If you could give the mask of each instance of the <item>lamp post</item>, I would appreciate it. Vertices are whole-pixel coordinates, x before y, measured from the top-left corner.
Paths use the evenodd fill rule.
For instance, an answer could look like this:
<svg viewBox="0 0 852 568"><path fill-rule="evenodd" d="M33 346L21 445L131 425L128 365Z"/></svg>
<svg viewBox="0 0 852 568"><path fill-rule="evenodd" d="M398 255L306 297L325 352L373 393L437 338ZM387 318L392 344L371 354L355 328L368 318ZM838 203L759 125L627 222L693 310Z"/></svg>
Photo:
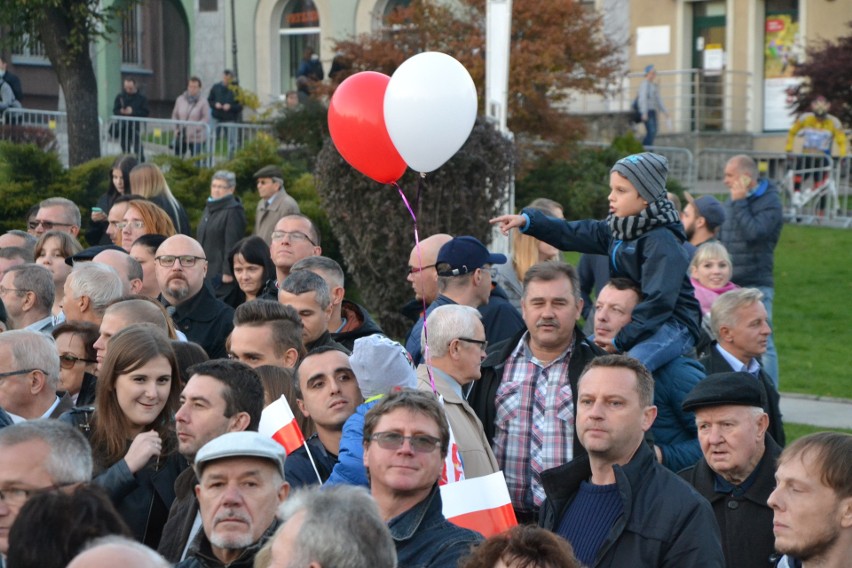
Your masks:
<svg viewBox="0 0 852 568"><path fill-rule="evenodd" d="M234 76L239 80L237 53L238 52L237 47L236 24L235 15L236 14L235 7L236 0L231 0L231 16L232 38L232 50L233 68Z"/></svg>

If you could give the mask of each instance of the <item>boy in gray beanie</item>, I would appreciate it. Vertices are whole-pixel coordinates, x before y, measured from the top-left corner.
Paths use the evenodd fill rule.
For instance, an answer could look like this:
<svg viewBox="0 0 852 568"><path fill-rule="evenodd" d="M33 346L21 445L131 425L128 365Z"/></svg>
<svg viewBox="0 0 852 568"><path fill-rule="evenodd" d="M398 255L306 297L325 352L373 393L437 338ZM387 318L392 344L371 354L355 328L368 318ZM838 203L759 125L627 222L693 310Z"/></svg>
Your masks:
<svg viewBox="0 0 852 568"><path fill-rule="evenodd" d="M382 335L370 335L355 340L352 354L349 359L350 365L358 383L364 401L344 423L340 445L338 461L325 485L343 484L369 486L363 462L363 428L365 415L382 397L396 390L418 387L415 367L408 351L400 344Z"/></svg>
<svg viewBox="0 0 852 568"><path fill-rule="evenodd" d="M684 245L686 236L677 212L666 196L667 159L655 153L645 152L628 156L615 163L610 172L609 216L603 221L592 220L570 221L548 217L540 211L525 208L520 215L504 215L491 220L506 234L514 228L563 250L609 256L610 277L630 278L641 287L642 297L632 313L632 321L623 327L611 343L597 342L600 347L611 353L626 353L642 362L651 372L693 349L700 335L700 309L687 273L689 258Z"/></svg>

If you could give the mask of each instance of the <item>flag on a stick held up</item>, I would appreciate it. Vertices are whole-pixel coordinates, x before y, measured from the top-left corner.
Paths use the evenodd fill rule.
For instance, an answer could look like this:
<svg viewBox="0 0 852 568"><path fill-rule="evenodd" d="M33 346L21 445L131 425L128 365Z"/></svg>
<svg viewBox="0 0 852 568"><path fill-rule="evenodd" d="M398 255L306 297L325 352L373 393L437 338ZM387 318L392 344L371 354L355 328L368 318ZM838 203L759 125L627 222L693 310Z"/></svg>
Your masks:
<svg viewBox="0 0 852 568"><path fill-rule="evenodd" d="M466 479L461 481L440 486L444 516L452 523L478 532L487 538L502 532L517 524L503 472L499 471L486 476Z"/></svg>
<svg viewBox="0 0 852 568"><path fill-rule="evenodd" d="M284 447L288 455L303 445L305 440L286 398L283 396L265 408L262 413L258 429L259 433L272 438Z"/></svg>

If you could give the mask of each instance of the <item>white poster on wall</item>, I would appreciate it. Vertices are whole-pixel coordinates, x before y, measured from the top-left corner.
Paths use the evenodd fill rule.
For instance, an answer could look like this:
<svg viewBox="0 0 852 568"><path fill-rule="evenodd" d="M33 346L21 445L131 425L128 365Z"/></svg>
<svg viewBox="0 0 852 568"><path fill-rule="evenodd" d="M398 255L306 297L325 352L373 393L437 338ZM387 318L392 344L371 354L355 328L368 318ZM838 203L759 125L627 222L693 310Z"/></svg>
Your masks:
<svg viewBox="0 0 852 568"><path fill-rule="evenodd" d="M650 26L646 27L638 27L636 30L636 56L659 55L666 55L670 53L670 39L671 31L670 26Z"/></svg>
<svg viewBox="0 0 852 568"><path fill-rule="evenodd" d="M802 79L798 77L781 77L779 78L768 78L764 80L764 121L763 130L768 131L782 131L789 130L795 119L791 106L794 97L787 91L793 89L801 83Z"/></svg>

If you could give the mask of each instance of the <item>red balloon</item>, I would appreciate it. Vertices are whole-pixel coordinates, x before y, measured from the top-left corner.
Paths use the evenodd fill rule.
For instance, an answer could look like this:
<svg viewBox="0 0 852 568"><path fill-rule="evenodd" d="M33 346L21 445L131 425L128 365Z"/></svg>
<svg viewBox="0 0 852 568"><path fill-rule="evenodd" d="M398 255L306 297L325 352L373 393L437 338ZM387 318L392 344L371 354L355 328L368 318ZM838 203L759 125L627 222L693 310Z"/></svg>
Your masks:
<svg viewBox="0 0 852 568"><path fill-rule="evenodd" d="M328 113L328 123L331 137L337 149L344 159L358 171L378 182L385 184L394 182L401 178L407 169L407 165L396 149L389 136L384 119L384 96L390 77L380 73L368 71L354 74L343 81L336 90L331 100Z"/></svg>

